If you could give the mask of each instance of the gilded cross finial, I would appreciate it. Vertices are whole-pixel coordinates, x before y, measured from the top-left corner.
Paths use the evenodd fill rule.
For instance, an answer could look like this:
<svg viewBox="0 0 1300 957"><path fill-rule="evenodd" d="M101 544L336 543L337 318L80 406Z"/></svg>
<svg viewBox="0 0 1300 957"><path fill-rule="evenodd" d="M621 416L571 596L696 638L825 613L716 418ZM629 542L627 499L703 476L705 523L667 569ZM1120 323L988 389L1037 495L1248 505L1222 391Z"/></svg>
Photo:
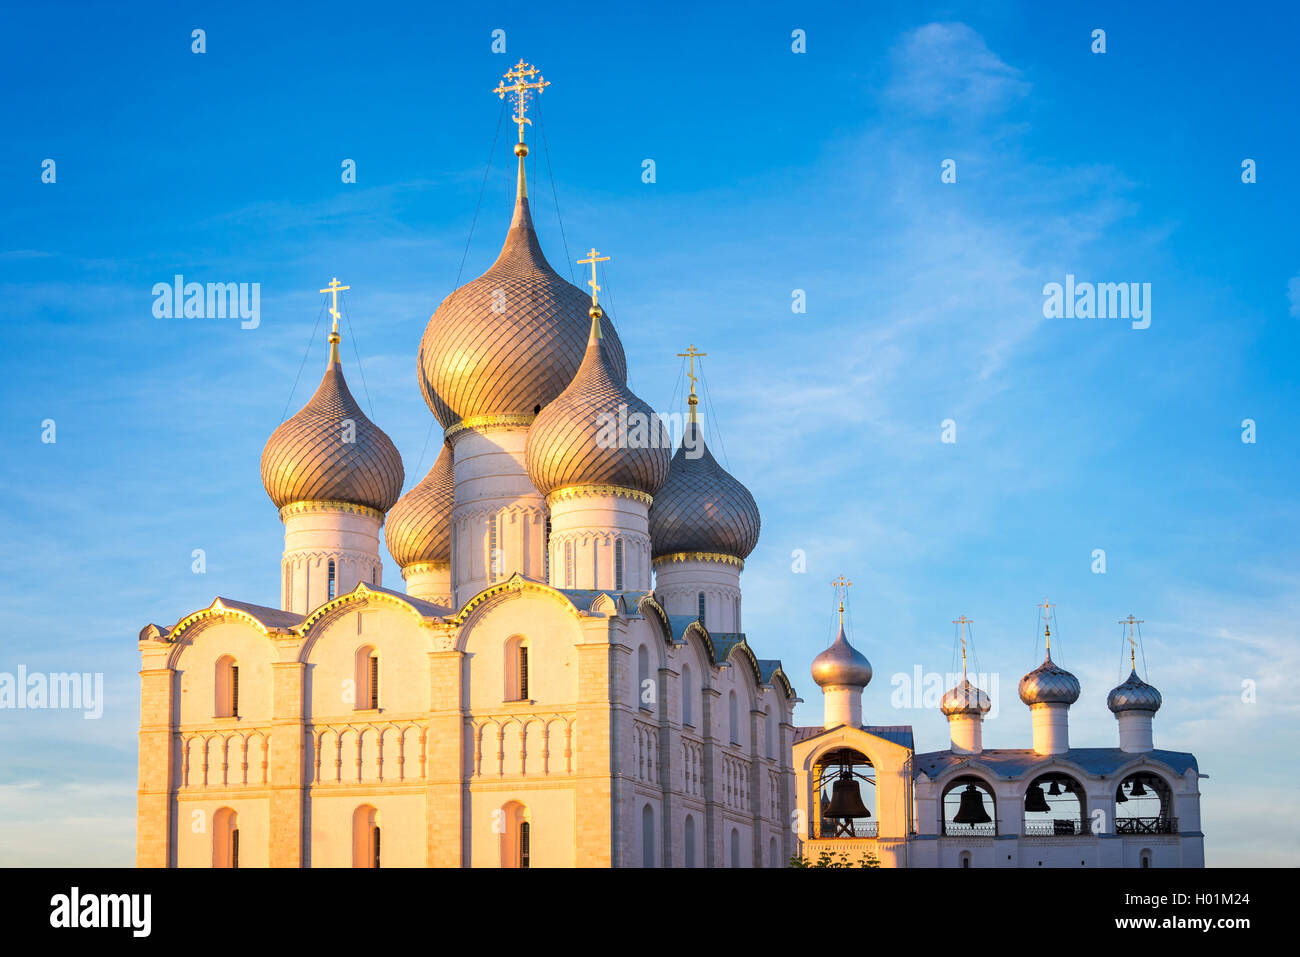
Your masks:
<svg viewBox="0 0 1300 957"><path fill-rule="evenodd" d="M844 603L847 597L848 589L853 583L842 576L831 582L832 586L836 589L836 593L839 597L838 608L841 631L843 628Z"/></svg>
<svg viewBox="0 0 1300 957"><path fill-rule="evenodd" d="M515 113L512 118L519 128L519 142L524 141L524 125L532 125L526 114L533 92L542 93L545 87L550 85L533 65L525 63L522 59L503 75L503 79L493 91L503 100L507 94L514 96ZM533 77L537 77L536 82L529 82ZM508 85L505 81L515 81Z"/></svg>
<svg viewBox="0 0 1300 957"><path fill-rule="evenodd" d="M1134 671L1136 670L1135 660L1136 648L1136 644L1134 636L1134 626L1145 622L1137 619L1131 613L1127 618L1119 622L1121 625L1128 624L1129 628L1129 635L1131 666Z"/></svg>
<svg viewBox="0 0 1300 957"><path fill-rule="evenodd" d="M598 308L598 293L601 287L597 284L597 263L608 261L612 258L608 256L600 256L593 246L588 255L589 258L578 260L578 264L590 264L592 271L592 278L587 283L592 289L592 304L593 308Z"/></svg>
<svg viewBox="0 0 1300 957"><path fill-rule="evenodd" d="M1046 651L1050 656L1050 610L1056 606L1050 602L1045 597L1044 601L1037 606L1043 611L1045 623L1045 629Z"/></svg>
<svg viewBox="0 0 1300 957"><path fill-rule="evenodd" d="M330 360L333 365L339 363L338 345L340 341L339 328L338 293L351 288L347 285L341 285L336 277L331 279L327 287L319 290L322 293L331 293L330 313L333 321L332 328L328 341L331 345L331 355Z"/></svg>
<svg viewBox="0 0 1300 957"><path fill-rule="evenodd" d="M705 357L706 353L697 351L695 346L691 344L686 352L677 354L680 357L687 357L689 361L688 378L690 382L690 394L688 398L688 403L691 422L696 421L696 408L698 404L698 400L695 390L695 386L698 378L694 372L695 359Z"/></svg>
<svg viewBox="0 0 1300 957"><path fill-rule="evenodd" d="M968 619L964 614L952 622L960 625L960 637L962 653L963 671L963 678L966 678L967 668L966 626L974 621L970 619Z"/></svg>

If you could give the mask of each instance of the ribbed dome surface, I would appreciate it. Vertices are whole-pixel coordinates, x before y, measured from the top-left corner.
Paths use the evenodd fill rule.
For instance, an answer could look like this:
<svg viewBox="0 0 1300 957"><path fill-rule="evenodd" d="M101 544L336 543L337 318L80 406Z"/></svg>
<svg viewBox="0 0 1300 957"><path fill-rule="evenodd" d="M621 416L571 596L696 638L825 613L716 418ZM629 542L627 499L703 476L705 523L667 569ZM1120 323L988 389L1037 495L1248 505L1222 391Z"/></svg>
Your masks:
<svg viewBox="0 0 1300 957"><path fill-rule="evenodd" d="M1137 676L1136 671L1132 670L1130 676L1121 684L1109 692L1107 700L1107 707L1115 714L1127 711L1148 711L1154 713L1162 706L1162 696L1155 687L1143 681Z"/></svg>
<svg viewBox="0 0 1300 957"><path fill-rule="evenodd" d="M385 537L388 549L395 562L402 568L421 563L446 563L451 561L451 543L450 526L454 492L452 449L445 443L433 466L422 480L398 500L389 513L385 528Z"/></svg>
<svg viewBox="0 0 1300 957"><path fill-rule="evenodd" d="M1019 696L1026 705L1041 703L1057 703L1072 704L1078 699L1081 690L1079 682L1073 674L1057 666L1052 660L1049 652L1040 666L1023 677L1019 683Z"/></svg>
<svg viewBox="0 0 1300 957"><path fill-rule="evenodd" d="M673 456L667 479L651 507L649 523L653 557L689 551L717 552L744 560L757 545L761 522L758 508L749 490L718 464L705 444L697 423L689 422L681 446ZM692 448L699 454L692 459L687 450Z"/></svg>
<svg viewBox="0 0 1300 957"><path fill-rule="evenodd" d="M991 700L985 692L975 686L964 677L959 684L945 693L941 701L940 710L946 717L958 714L985 714L991 710Z"/></svg>
<svg viewBox="0 0 1300 957"><path fill-rule="evenodd" d="M813 679L820 687L835 686L848 686L865 688L872 678L872 668L867 658L849 643L841 624L836 640L813 660L811 671Z"/></svg>
<svg viewBox="0 0 1300 957"><path fill-rule="evenodd" d="M445 429L469 417L496 415L532 415L557 397L572 380L581 360L589 326L590 296L557 275L544 257L531 220L527 198L520 195L505 243L496 261L483 275L452 292L437 308L426 327L419 349L418 374L424 399ZM612 373L621 381L627 380L624 350L608 316L602 320L603 341Z"/></svg>
<svg viewBox="0 0 1300 957"><path fill-rule="evenodd" d="M526 446L526 465L533 484L544 495L563 487L603 485L626 487L654 496L667 479L671 458L668 430L650 406L626 388L623 377L610 368L610 359L593 327L580 368L567 388L537 416L529 431Z"/></svg>
<svg viewBox="0 0 1300 957"><path fill-rule="evenodd" d="M298 501L335 501L365 506L386 512L400 496L405 473L399 452L386 434L366 417L348 389L339 363L332 361L313 397L300 411L279 426L266 443L261 460L261 475L265 489L277 508ZM344 441L348 421L352 422L353 442Z"/></svg>

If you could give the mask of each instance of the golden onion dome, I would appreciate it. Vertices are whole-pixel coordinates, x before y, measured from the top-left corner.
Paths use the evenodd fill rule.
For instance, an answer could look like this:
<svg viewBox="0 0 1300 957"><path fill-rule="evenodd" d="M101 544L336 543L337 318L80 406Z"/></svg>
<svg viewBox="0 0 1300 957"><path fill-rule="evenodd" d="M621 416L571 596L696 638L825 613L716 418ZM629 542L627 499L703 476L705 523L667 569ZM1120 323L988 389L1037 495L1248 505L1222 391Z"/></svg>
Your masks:
<svg viewBox="0 0 1300 957"><path fill-rule="evenodd" d="M686 427L682 444L673 456L667 479L651 507L649 523L653 557L692 551L720 553L744 560L757 545L761 521L756 503L749 490L719 465L705 443L697 422L692 419Z"/></svg>
<svg viewBox="0 0 1300 957"><path fill-rule="evenodd" d="M264 447L261 459L261 475L265 489L277 508L298 501L322 501L350 503L386 512L399 498L405 474L400 454L388 436L365 415L347 387L338 357L336 332L331 334L331 358L321 383L307 405L275 430Z"/></svg>
<svg viewBox="0 0 1300 957"><path fill-rule="evenodd" d="M445 443L433 466L420 482L398 500L389 513L385 528L385 538L389 552L400 568L423 563L449 563L451 559L451 538L450 527L454 493L454 482L451 446Z"/></svg>
<svg viewBox="0 0 1300 957"><path fill-rule="evenodd" d="M632 489L654 497L663 485L669 473L671 441L662 421L649 405L627 389L622 375L612 368L608 351L602 348L602 311L594 305L587 347L580 366L568 387L542 410L529 429L524 457L531 481L544 496L565 487L613 486Z"/></svg>
<svg viewBox="0 0 1300 957"><path fill-rule="evenodd" d="M866 657L849 643L841 622L836 640L813 660L811 671L814 681L821 687L843 686L865 688L872 679L872 668Z"/></svg>
<svg viewBox="0 0 1300 957"><path fill-rule="evenodd" d="M559 276L544 258L531 218L521 174L513 219L499 257L483 275L455 290L437 307L426 328L419 349L418 374L424 399L445 429L465 420L516 415L528 421L567 387L578 369L587 335L589 295ZM611 375L626 382L626 361L622 345L608 317L602 320L602 339Z"/></svg>

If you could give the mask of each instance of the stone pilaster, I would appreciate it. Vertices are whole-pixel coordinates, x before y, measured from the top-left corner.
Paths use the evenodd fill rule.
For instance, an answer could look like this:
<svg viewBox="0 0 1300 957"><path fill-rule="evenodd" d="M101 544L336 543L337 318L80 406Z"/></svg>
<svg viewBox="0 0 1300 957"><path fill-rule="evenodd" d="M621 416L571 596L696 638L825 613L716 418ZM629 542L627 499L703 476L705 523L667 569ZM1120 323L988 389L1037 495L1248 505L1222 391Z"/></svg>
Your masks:
<svg viewBox="0 0 1300 957"><path fill-rule="evenodd" d="M715 735L714 711L721 694L717 689L707 687L702 689L701 699L701 726L703 742L703 767L701 773L703 793L706 799L705 827L704 831L705 867L720 867L725 859L722 846L723 837L718 808L720 803L715 782L715 760L720 743Z"/></svg>
<svg viewBox="0 0 1300 957"><path fill-rule="evenodd" d="M470 771L465 758L471 747L463 702L464 652L452 650L429 652L431 704L425 741L426 767L430 769L426 791L427 865L431 867L462 867L467 863L470 844L467 781ZM490 822L477 822L479 826L490 826Z"/></svg>
<svg viewBox="0 0 1300 957"><path fill-rule="evenodd" d="M306 785L304 770L306 766L304 715L304 680L306 665L297 659L302 643L296 638L276 642L281 661L273 662L273 714L270 747L270 831L269 862L271 867L303 867L310 863L304 858Z"/></svg>
<svg viewBox="0 0 1300 957"><path fill-rule="evenodd" d="M575 800L579 810L576 826L576 860L586 867L612 867L623 863L617 841L619 819L615 788L614 754L617 740L616 709L612 707L616 685L615 647L610 644L609 622L598 619L584 625L585 641L575 647L578 664L577 730Z"/></svg>
<svg viewBox="0 0 1300 957"><path fill-rule="evenodd" d="M175 672L166 664L170 648L165 642L142 643L141 698L137 809L137 867L163 868L173 864L172 832L173 732L172 724Z"/></svg>

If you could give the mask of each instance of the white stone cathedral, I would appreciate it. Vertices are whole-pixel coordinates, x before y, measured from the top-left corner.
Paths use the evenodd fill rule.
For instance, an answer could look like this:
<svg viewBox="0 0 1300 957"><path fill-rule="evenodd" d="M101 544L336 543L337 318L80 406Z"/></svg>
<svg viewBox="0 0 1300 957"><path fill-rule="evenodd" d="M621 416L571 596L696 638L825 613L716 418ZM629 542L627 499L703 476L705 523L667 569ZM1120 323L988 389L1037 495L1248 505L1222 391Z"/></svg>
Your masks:
<svg viewBox="0 0 1300 957"><path fill-rule="evenodd" d="M556 274L542 254L526 195L524 115L535 72L521 64L510 72L519 128L517 197L502 251L486 273L452 292L431 316L419 348L418 375L423 397L443 428L442 450L429 472L404 497L402 457L349 393L339 358L337 300L327 370L312 400L274 432L262 452L262 481L284 524L280 608L220 598L169 626L143 628L137 863L142 866L477 866L784 866L793 852L792 689L778 661L758 658L743 634L740 575L759 535L760 517L751 494L718 464L702 440L692 388L689 423L675 455L661 421L632 441L608 442L608 423L652 410L627 388L624 348L593 293L591 297ZM405 580L405 594L382 586L380 531Z"/></svg>

